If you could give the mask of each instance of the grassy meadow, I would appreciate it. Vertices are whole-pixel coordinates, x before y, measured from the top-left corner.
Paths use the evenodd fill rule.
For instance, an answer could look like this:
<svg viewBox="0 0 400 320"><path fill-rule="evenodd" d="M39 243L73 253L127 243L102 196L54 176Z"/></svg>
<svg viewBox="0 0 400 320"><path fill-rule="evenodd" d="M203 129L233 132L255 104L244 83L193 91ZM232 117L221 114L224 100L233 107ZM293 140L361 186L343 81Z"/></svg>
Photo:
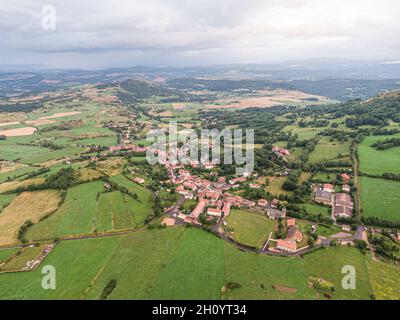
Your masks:
<svg viewBox="0 0 400 320"><path fill-rule="evenodd" d="M361 198L361 203L363 211L363 215L368 216L378 217L385 220L400 221L400 199L398 196L400 189L400 182L366 177L360 177L361 188L360 192Z"/></svg>
<svg viewBox="0 0 400 320"><path fill-rule="evenodd" d="M275 221L248 211L240 210L232 210L230 214L227 219L227 223L231 236L236 240L241 243L259 248L261 248L265 242L268 238L271 232L273 232L275 227Z"/></svg>
<svg viewBox="0 0 400 320"><path fill-rule="evenodd" d="M384 140L388 138L400 137L400 135L395 135L393 136L369 136L365 138L363 142L359 145L358 150L360 161L360 170L361 172L373 175L381 175L386 172L400 174L400 147L395 147L387 150L379 151L371 147L372 144L380 140Z"/></svg>
<svg viewBox="0 0 400 320"><path fill-rule="evenodd" d="M371 286L366 259L357 249L345 247L325 249L307 255L302 259L297 257L289 258L252 254L240 251L231 245L206 232L193 228L174 227L160 230L140 231L128 235L102 238L59 242L46 259L46 263L54 266L57 271L57 290L43 290L40 284L42 277L41 268L33 272L0 275L2 286L0 293L0 299L98 299L106 285L114 278L118 284L107 299L277 299L327 299L325 295L308 287L309 276L321 277L334 283L335 291L329 293L331 299L369 299L374 290L379 299L379 289ZM356 290L341 290L342 269L343 265L353 265L357 272ZM392 276L385 284L387 290L396 291L397 282ZM239 288L231 289L227 287L228 282L240 284Z"/></svg>

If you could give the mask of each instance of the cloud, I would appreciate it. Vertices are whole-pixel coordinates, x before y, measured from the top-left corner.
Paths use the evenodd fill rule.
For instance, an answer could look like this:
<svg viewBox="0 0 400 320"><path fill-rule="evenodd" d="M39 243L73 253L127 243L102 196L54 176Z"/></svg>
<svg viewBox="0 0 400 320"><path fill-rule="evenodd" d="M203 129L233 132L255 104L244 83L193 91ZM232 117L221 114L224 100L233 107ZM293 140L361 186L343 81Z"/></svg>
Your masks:
<svg viewBox="0 0 400 320"><path fill-rule="evenodd" d="M400 4L397 0L354 0L350 1L338 0L190 0L181 1L175 0L128 0L108 1L104 0L34 1L22 0L17 3L3 0L0 16L0 59L5 63L44 63L52 66L101 67L123 65L172 63L209 64L215 62L268 62L274 60L306 58L322 56L378 59L383 58L397 59L399 55L400 24L399 20ZM41 8L49 3L56 8L56 30L44 30L41 26Z"/></svg>

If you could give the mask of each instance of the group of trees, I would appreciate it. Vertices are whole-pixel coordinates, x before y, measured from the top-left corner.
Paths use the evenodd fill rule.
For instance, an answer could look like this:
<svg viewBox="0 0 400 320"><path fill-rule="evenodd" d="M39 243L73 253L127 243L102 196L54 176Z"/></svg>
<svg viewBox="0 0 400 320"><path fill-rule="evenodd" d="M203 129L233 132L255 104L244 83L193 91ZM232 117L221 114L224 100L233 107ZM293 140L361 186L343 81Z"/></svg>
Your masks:
<svg viewBox="0 0 400 320"><path fill-rule="evenodd" d="M369 239L371 243L375 246L376 253L387 258L397 261L400 261L400 256L399 254L400 250L400 246L396 245L392 240L384 236L376 236L372 235Z"/></svg>
<svg viewBox="0 0 400 320"><path fill-rule="evenodd" d="M390 138L382 141L378 141L370 146L374 148L377 150L385 150L396 147L400 146L400 138Z"/></svg>

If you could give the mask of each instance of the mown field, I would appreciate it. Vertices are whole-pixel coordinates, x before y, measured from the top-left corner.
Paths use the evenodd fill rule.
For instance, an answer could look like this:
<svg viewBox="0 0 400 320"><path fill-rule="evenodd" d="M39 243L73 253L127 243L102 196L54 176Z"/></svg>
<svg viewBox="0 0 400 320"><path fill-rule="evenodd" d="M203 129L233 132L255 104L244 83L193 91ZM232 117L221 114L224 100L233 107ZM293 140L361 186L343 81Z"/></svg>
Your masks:
<svg viewBox="0 0 400 320"><path fill-rule="evenodd" d="M332 299L370 299L370 295L374 292L371 285L365 257L357 249L345 247L319 250L302 258L288 258L251 254L240 251L212 235L201 230L190 228L175 227L161 230L141 231L124 236L70 241L60 241L44 263L55 266L57 273L57 290L42 290L40 283L42 278L41 267L34 272L0 275L2 286L0 293L0 299L98 299L106 285L113 279L117 281L117 285L107 299L326 299L324 294L308 287L309 276L321 277L334 283L335 291L328 293ZM345 290L341 288L342 270L343 265L352 265L357 269L356 290ZM385 284L385 288L398 295L397 283L391 277ZM235 283L241 286L236 289L227 289L227 283Z"/></svg>
<svg viewBox="0 0 400 320"><path fill-rule="evenodd" d="M400 135L395 135L393 136L369 136L365 138L363 142L359 145L358 150L360 161L360 170L361 172L373 175L381 175L386 172L395 173L400 174L400 147L397 147L381 151L377 151L377 150L371 147L371 145L380 140L384 140L388 138L400 137Z"/></svg>
<svg viewBox="0 0 400 320"><path fill-rule="evenodd" d="M232 210L230 214L227 219L228 228L232 237L239 242L247 245L256 247L260 249L268 238L271 232L273 232L275 227L275 221L266 218L266 217L252 213L248 211L242 210Z"/></svg>
<svg viewBox="0 0 400 320"><path fill-rule="evenodd" d="M360 177L361 188L360 192L361 198L361 203L363 211L363 215L378 217L382 219L396 221L400 221L400 199L398 196L400 188L400 182L366 177Z"/></svg>

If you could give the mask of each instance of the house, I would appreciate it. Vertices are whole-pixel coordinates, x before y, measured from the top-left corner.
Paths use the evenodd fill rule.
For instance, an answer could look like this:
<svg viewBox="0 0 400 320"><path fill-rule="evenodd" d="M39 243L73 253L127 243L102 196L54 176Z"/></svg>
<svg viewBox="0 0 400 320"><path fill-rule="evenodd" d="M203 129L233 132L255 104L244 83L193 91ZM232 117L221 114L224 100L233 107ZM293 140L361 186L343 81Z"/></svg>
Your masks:
<svg viewBox="0 0 400 320"><path fill-rule="evenodd" d="M297 248L296 242L283 240L278 240L277 243L277 249L281 250L282 251L293 253L296 252Z"/></svg>
<svg viewBox="0 0 400 320"><path fill-rule="evenodd" d="M259 189L262 187L258 184L250 183L249 186L251 189Z"/></svg>
<svg viewBox="0 0 400 320"><path fill-rule="evenodd" d="M224 215L224 217L225 217L229 216L231 207L231 203L229 202L224 202L223 208L222 211Z"/></svg>
<svg viewBox="0 0 400 320"><path fill-rule="evenodd" d="M242 199L241 201L241 205L249 208L254 207L255 207L256 203L253 201L248 200L246 199Z"/></svg>
<svg viewBox="0 0 400 320"><path fill-rule="evenodd" d="M301 242L303 239L303 235L298 229L296 225L291 225L293 226L289 227L288 228L287 234L286 241L290 241Z"/></svg>
<svg viewBox="0 0 400 320"><path fill-rule="evenodd" d="M268 201L265 199L260 199L259 201L258 199L258 203L257 201L258 206L262 207L266 207L268 205Z"/></svg>
<svg viewBox="0 0 400 320"><path fill-rule="evenodd" d="M277 208L279 204L279 200L277 199L273 199L271 203L271 207L273 208Z"/></svg>
<svg viewBox="0 0 400 320"><path fill-rule="evenodd" d="M233 185L237 183L242 183L246 181L248 179L245 177L238 177L240 178L235 178L230 180L229 183L229 184Z"/></svg>
<svg viewBox="0 0 400 320"><path fill-rule="evenodd" d="M104 187L106 190L110 190L111 189L111 185L108 183L104 183Z"/></svg>
<svg viewBox="0 0 400 320"><path fill-rule="evenodd" d="M327 191L323 189L318 188L315 192L314 195L314 201L318 203L320 203L331 206L332 204L332 192Z"/></svg>
<svg viewBox="0 0 400 320"><path fill-rule="evenodd" d="M279 147L273 146L272 149L273 152L281 156L286 156L290 155L290 152L288 150L281 147Z"/></svg>
<svg viewBox="0 0 400 320"><path fill-rule="evenodd" d="M324 184L323 186L323 190L328 192L333 193L334 189L334 188L332 184Z"/></svg>
<svg viewBox="0 0 400 320"><path fill-rule="evenodd" d="M190 215L192 217L196 219L202 214L208 202L207 200L203 199L201 199L195 208Z"/></svg>
<svg viewBox="0 0 400 320"><path fill-rule="evenodd" d="M351 187L349 185L345 184L342 186L342 192L349 193L350 193L351 189Z"/></svg>
<svg viewBox="0 0 400 320"><path fill-rule="evenodd" d="M296 225L296 219L289 219L286 221L287 227L288 228L289 228Z"/></svg>
<svg viewBox="0 0 400 320"><path fill-rule="evenodd" d="M350 226L344 225L342 225L342 229L341 227L342 231L346 232L350 232L351 230Z"/></svg>
<svg viewBox="0 0 400 320"><path fill-rule="evenodd" d="M209 215L217 217L221 217L222 213L223 212L219 209L212 208L208 208L207 213Z"/></svg>
<svg viewBox="0 0 400 320"><path fill-rule="evenodd" d="M183 183L183 186L194 191L198 190L197 189L197 187L194 183L187 181Z"/></svg>
<svg viewBox="0 0 400 320"><path fill-rule="evenodd" d="M351 178L348 174L345 173L340 175L342 179L344 184L348 184L348 182L349 182Z"/></svg>
<svg viewBox="0 0 400 320"><path fill-rule="evenodd" d="M145 182L145 180L143 178L137 177L133 179L133 181L139 184L144 184Z"/></svg>
<svg viewBox="0 0 400 320"><path fill-rule="evenodd" d="M226 181L226 177L219 177L217 180L218 183L225 183Z"/></svg>
<svg viewBox="0 0 400 320"><path fill-rule="evenodd" d="M277 220L280 218L282 218L282 219L286 217L286 208L283 208L282 211L274 208L268 208L267 211L267 215L270 219Z"/></svg>
<svg viewBox="0 0 400 320"><path fill-rule="evenodd" d="M208 170L212 169L216 166L212 163L206 163L202 165L204 166L204 168Z"/></svg>

